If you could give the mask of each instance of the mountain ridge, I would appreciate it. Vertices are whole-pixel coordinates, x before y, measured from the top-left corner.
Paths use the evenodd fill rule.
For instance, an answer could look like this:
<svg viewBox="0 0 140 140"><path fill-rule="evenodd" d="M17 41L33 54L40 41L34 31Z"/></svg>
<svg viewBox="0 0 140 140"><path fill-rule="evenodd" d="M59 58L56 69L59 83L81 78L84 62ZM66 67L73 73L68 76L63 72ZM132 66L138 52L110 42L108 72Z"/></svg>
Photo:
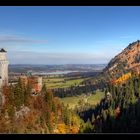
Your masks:
<svg viewBox="0 0 140 140"><path fill-rule="evenodd" d="M103 71L105 74L109 74L110 78L117 78L129 72L134 72L138 74L140 73L140 40L138 40L136 41L131 43L121 52L113 58L111 60L108 64L104 69Z"/></svg>

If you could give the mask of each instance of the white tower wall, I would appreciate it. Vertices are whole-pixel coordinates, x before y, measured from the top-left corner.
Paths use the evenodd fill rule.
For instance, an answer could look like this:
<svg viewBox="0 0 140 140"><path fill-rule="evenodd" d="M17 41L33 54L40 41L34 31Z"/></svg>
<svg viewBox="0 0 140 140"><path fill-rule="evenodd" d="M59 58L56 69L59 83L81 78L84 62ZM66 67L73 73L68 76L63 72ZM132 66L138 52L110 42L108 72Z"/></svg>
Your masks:
<svg viewBox="0 0 140 140"><path fill-rule="evenodd" d="M0 79L1 83L0 81L0 87L4 85L4 84L8 84L8 65L9 63L6 56L6 52L1 52L0 50Z"/></svg>

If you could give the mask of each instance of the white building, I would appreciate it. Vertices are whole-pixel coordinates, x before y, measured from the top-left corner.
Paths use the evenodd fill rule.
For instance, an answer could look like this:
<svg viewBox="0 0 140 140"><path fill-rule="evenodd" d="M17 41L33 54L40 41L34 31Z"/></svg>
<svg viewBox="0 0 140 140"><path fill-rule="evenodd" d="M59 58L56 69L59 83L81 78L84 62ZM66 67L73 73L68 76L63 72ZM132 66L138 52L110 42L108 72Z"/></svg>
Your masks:
<svg viewBox="0 0 140 140"><path fill-rule="evenodd" d="M8 67L9 61L8 61L6 56L7 54L7 52L2 48L0 51L0 87L1 87L6 84L8 84Z"/></svg>

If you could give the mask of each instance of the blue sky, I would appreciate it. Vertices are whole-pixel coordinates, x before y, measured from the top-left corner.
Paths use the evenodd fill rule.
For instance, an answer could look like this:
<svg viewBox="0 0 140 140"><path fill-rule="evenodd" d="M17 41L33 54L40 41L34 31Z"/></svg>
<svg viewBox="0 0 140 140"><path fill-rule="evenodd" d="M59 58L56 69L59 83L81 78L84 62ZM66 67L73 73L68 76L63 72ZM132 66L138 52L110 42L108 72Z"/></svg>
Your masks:
<svg viewBox="0 0 140 140"><path fill-rule="evenodd" d="M55 7L49 6L34 7L26 6L13 7L11 6L6 7L2 6L4 7L0 7L0 47L5 48L8 52L8 58L11 64L89 64L108 63L115 55L119 53L130 43L140 38L140 7L136 6L135 7L111 6L82 6L53 6Z"/></svg>

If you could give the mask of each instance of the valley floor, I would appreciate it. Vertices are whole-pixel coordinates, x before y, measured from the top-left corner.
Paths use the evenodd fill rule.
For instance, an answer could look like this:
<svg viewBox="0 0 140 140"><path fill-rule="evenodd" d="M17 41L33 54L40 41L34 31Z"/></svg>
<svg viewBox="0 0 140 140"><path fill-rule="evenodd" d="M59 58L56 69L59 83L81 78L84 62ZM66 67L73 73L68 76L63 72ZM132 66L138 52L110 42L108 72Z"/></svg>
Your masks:
<svg viewBox="0 0 140 140"><path fill-rule="evenodd" d="M81 106L79 105L86 103L91 105L95 105L101 101L101 99L103 99L105 95L105 93L100 91L96 91L96 93L94 94L85 95L85 94L79 96L69 97L62 98L60 99L65 106L67 106L67 105L71 108L73 109L77 106Z"/></svg>

